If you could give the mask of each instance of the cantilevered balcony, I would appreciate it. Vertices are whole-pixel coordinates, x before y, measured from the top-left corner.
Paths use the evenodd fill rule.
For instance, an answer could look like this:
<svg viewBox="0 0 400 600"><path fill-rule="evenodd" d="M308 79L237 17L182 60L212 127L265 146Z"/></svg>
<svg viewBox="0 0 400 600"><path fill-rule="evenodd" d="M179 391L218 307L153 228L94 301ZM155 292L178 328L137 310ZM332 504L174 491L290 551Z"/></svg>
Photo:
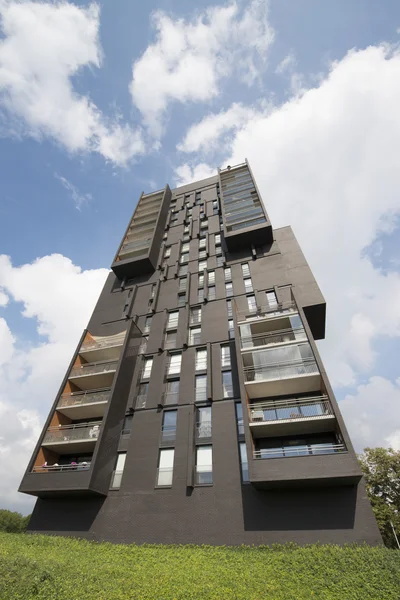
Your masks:
<svg viewBox="0 0 400 600"><path fill-rule="evenodd" d="M100 431L101 421L95 421L82 423L49 427L45 434L42 447L50 449L60 454L69 454L73 452L91 452L97 441Z"/></svg>
<svg viewBox="0 0 400 600"><path fill-rule="evenodd" d="M152 237L134 242L126 242L122 247L119 253L120 258L124 259L137 256L147 252L150 246L152 239Z"/></svg>
<svg viewBox="0 0 400 600"><path fill-rule="evenodd" d="M69 376L69 380L77 386L81 390L93 390L102 388L111 387L112 381L118 365L118 361L116 359L115 361L95 362L76 366L71 369Z"/></svg>
<svg viewBox="0 0 400 600"><path fill-rule="evenodd" d="M126 330L115 335L105 336L92 336L88 333L79 350L79 355L87 361L90 362L111 361L119 359L126 334Z"/></svg>
<svg viewBox="0 0 400 600"><path fill-rule="evenodd" d="M287 316L298 312L294 300L284 302L279 302L258 306L256 310L252 311L248 309L237 311L237 317L238 323L246 323L250 321L268 319L281 316Z"/></svg>
<svg viewBox="0 0 400 600"><path fill-rule="evenodd" d="M291 435L332 431L335 427L336 421L329 398L325 395L314 396L291 399L279 399L266 402L256 402L249 405L249 419L250 429L254 438L282 435Z"/></svg>
<svg viewBox="0 0 400 600"><path fill-rule="evenodd" d="M62 395L57 406L58 412L63 414L73 420L90 418L91 419L103 416L110 399L110 388L102 390L97 390L82 392L75 392Z"/></svg>

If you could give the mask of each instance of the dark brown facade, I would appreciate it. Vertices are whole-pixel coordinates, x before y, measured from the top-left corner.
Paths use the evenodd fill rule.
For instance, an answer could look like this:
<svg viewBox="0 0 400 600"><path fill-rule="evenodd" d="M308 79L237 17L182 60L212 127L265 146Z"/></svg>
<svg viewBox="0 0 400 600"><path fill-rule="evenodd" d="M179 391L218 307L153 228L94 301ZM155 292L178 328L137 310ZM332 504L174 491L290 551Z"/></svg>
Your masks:
<svg viewBox="0 0 400 600"><path fill-rule="evenodd" d="M290 227L273 230L247 163L219 171L217 176L172 190L168 188L141 197L112 264L112 270L75 352L19 489L38 497L29 530L128 543L268 544L276 542L382 543L352 446L314 341L325 336L325 302Z"/></svg>

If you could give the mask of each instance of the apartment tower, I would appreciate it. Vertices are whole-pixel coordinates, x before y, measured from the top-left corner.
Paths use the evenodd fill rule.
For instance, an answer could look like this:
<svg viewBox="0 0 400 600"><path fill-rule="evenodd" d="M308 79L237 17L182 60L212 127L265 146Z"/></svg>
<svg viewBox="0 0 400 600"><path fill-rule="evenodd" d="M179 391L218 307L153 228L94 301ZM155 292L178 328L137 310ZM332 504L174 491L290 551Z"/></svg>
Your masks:
<svg viewBox="0 0 400 600"><path fill-rule="evenodd" d="M111 271L87 327L81 336L19 489L38 498L28 529L32 531L127 543L264 544L293 541L299 543L382 543L366 494L356 456L314 341L324 337L326 304L290 226L273 230L248 163L219 170L215 176L171 190L167 184L163 190L141 195L112 264Z"/></svg>

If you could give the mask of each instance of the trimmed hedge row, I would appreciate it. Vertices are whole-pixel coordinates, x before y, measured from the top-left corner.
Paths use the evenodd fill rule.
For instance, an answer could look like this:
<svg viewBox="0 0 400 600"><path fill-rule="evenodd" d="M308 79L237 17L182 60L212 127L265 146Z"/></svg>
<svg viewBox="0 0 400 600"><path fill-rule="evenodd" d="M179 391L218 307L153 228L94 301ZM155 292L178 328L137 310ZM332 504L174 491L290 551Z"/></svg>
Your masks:
<svg viewBox="0 0 400 600"><path fill-rule="evenodd" d="M129 546L90 542L71 538L36 535L0 533L0 600L248 600L400 600L400 552L381 547L318 545L299 547L294 545L261 547L164 546L159 545Z"/></svg>

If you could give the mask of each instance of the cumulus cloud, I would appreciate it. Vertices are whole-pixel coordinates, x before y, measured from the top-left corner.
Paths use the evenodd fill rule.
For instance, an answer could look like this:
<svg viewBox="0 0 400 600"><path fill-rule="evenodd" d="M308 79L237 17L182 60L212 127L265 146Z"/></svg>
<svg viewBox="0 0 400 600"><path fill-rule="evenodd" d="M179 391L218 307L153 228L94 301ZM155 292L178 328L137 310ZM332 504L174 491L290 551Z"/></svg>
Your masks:
<svg viewBox="0 0 400 600"><path fill-rule="evenodd" d="M251 85L258 79L266 64L269 49L274 39L274 32L268 21L268 4L266 0L254 0L242 8L236 1L223 6L210 7L191 20L173 19L160 10L153 14L153 27L156 31L156 42L147 47L143 54L133 65L133 76L130 88L134 103L141 112L148 128L156 136L160 137L163 127L163 117L169 102L206 102L217 96L220 90L220 81L233 74L246 85Z"/></svg>
<svg viewBox="0 0 400 600"><path fill-rule="evenodd" d="M192 166L186 163L182 165L175 170L175 181L177 186L182 186L186 184L208 178L217 175L217 169L206 164L202 163Z"/></svg>
<svg viewBox="0 0 400 600"><path fill-rule="evenodd" d="M0 25L3 38L0 43L0 105L4 112L3 127L7 133L14 132L21 136L28 135L37 139L50 138L72 153L79 152L98 152L106 159L122 166L135 155L143 153L144 144L140 131L120 124L117 118L109 120L88 96L79 94L74 87L72 78L81 74L84 67L97 68L101 66L102 54L99 38L99 27L100 11L98 5L93 3L84 8L68 2L34 2L27 0L0 0Z"/></svg>
<svg viewBox="0 0 400 600"><path fill-rule="evenodd" d="M14 267L8 256L0 255L0 285L9 295L12 300L20 304L22 317L35 320L40 342L33 344L12 333L4 318L0 321L0 507L18 508L26 512L32 508L33 500L16 492L41 429L42 424L47 415L75 347L87 323L108 272L106 269L89 270L83 271L66 257L56 254L38 259L32 263Z"/></svg>

